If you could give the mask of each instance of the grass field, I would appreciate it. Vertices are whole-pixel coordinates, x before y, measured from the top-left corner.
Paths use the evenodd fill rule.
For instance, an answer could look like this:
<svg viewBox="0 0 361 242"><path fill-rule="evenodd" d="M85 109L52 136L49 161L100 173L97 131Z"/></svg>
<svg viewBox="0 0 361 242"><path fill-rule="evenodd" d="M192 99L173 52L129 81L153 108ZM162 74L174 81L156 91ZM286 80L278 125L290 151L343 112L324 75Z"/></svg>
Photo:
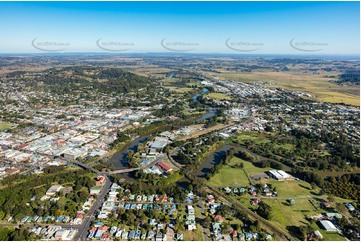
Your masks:
<svg viewBox="0 0 361 242"><path fill-rule="evenodd" d="M230 100L232 99L229 95L221 93L207 93L206 96L212 99L219 100Z"/></svg>
<svg viewBox="0 0 361 242"><path fill-rule="evenodd" d="M0 131L2 131L2 130L11 128L12 124L10 123L0 122Z"/></svg>
<svg viewBox="0 0 361 242"><path fill-rule="evenodd" d="M193 88L183 87L165 86L167 87L165 88L167 88L178 93L184 93L189 92L193 90Z"/></svg>
<svg viewBox="0 0 361 242"><path fill-rule="evenodd" d="M228 165L222 167L219 173L215 174L207 183L211 186L231 186L229 187L249 186L250 184L248 177L252 175L264 172L269 170L269 168L261 168L254 166L251 162L245 161L239 158L233 157ZM233 168L232 165L242 162L245 168Z"/></svg>
<svg viewBox="0 0 361 242"><path fill-rule="evenodd" d="M209 180L208 184L211 186L227 186L234 187L245 186L249 186L249 182L247 177L243 170L243 169L236 168L232 168L228 166L226 166L221 169L219 173L215 175Z"/></svg>
<svg viewBox="0 0 361 242"><path fill-rule="evenodd" d="M243 133L237 136L236 138L236 142L239 144L243 145L246 143L244 142L251 141L255 143L255 144L268 143L271 141L265 137L262 137L265 135L253 132L246 132L248 133Z"/></svg>

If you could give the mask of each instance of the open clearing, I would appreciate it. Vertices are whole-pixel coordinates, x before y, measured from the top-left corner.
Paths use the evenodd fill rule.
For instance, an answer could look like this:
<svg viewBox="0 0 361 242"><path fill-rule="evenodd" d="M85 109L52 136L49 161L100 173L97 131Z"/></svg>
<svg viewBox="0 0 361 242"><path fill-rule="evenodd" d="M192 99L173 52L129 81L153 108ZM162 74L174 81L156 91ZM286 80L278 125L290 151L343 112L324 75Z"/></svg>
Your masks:
<svg viewBox="0 0 361 242"><path fill-rule="evenodd" d="M250 175L262 173L266 171L270 170L270 168L261 168L254 166L251 162L245 161L237 157L233 157L228 165L224 165L220 170L220 172L216 174L209 180L208 184L211 186L224 187L228 186L233 187L248 186L250 185L249 178ZM244 168L236 168L232 167L233 165L241 163L239 162L243 162Z"/></svg>
<svg viewBox="0 0 361 242"><path fill-rule="evenodd" d="M3 129L8 129L12 127L12 124L10 123L0 122L0 131L5 130Z"/></svg>
<svg viewBox="0 0 361 242"><path fill-rule="evenodd" d="M206 96L212 99L219 100L230 100L232 99L229 95L221 93L215 93L211 92L213 93L207 93Z"/></svg>

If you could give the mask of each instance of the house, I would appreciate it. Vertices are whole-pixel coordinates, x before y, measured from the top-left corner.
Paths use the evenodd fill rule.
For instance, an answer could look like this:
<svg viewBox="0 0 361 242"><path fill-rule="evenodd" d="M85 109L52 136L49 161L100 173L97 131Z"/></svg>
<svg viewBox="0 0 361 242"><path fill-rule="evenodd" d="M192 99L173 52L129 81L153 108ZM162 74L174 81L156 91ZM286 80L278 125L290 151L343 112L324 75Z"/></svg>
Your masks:
<svg viewBox="0 0 361 242"><path fill-rule="evenodd" d="M329 201L321 203L321 206L324 208L330 208L332 203Z"/></svg>
<svg viewBox="0 0 361 242"><path fill-rule="evenodd" d="M352 204L348 203L349 204L345 204L345 205L350 212L355 211L355 208Z"/></svg>
<svg viewBox="0 0 361 242"><path fill-rule="evenodd" d="M109 212L107 211L102 210L104 211L100 211L97 217L99 219L107 219L109 214Z"/></svg>
<svg viewBox="0 0 361 242"><path fill-rule="evenodd" d="M83 219L84 218L84 214L86 214L82 211L78 211L76 215L76 218Z"/></svg>
<svg viewBox="0 0 361 242"><path fill-rule="evenodd" d="M342 217L342 215L338 213L325 213L325 216L329 219L335 219L333 218L341 219Z"/></svg>
<svg viewBox="0 0 361 242"><path fill-rule="evenodd" d="M135 235L134 239L136 240L140 240L141 235L141 231L139 230L138 229L135 233Z"/></svg>
<svg viewBox="0 0 361 242"><path fill-rule="evenodd" d="M94 228L90 229L89 233L88 238L91 239L93 238L97 229L95 228L97 227L92 227Z"/></svg>
<svg viewBox="0 0 361 242"><path fill-rule="evenodd" d="M163 241L164 235L161 233L160 233L156 235L156 241Z"/></svg>
<svg viewBox="0 0 361 242"><path fill-rule="evenodd" d="M263 192L265 196L272 196L273 192L272 194L272 191L267 187L263 189Z"/></svg>
<svg viewBox="0 0 361 242"><path fill-rule="evenodd" d="M187 206L188 214L195 214L195 213L194 209L192 205L189 205Z"/></svg>
<svg viewBox="0 0 361 242"><path fill-rule="evenodd" d="M286 201L290 202L288 203L292 205L295 204L295 200L292 198L291 198Z"/></svg>
<svg viewBox="0 0 361 242"><path fill-rule="evenodd" d="M157 224L156 220L154 219L149 219L149 225L153 226Z"/></svg>
<svg viewBox="0 0 361 242"><path fill-rule="evenodd" d="M101 187L94 187L90 188L90 194L92 195L96 195L100 194L101 191Z"/></svg>
<svg viewBox="0 0 361 242"><path fill-rule="evenodd" d="M128 238L128 234L130 234L126 231L124 231L121 236L122 240L126 240Z"/></svg>
<svg viewBox="0 0 361 242"><path fill-rule="evenodd" d="M46 196L51 197L49 196L53 196L63 188L61 185L54 185L50 187L46 192Z"/></svg>
<svg viewBox="0 0 361 242"><path fill-rule="evenodd" d="M247 232L245 234L245 238L246 240L250 240L254 237L253 236L251 233Z"/></svg>
<svg viewBox="0 0 361 242"><path fill-rule="evenodd" d="M163 162L159 162L158 165L158 166L164 170L164 171L168 173L172 171L172 168L171 168L164 163Z"/></svg>
<svg viewBox="0 0 361 242"><path fill-rule="evenodd" d="M230 193L232 191L229 187L225 187L224 189L226 193Z"/></svg>
<svg viewBox="0 0 361 242"><path fill-rule="evenodd" d="M131 240L135 238L135 232L136 231L132 230L129 232L128 239Z"/></svg>
<svg viewBox="0 0 361 242"><path fill-rule="evenodd" d="M155 233L151 230L150 229L147 233L147 239L149 240L153 240L155 235Z"/></svg>
<svg viewBox="0 0 361 242"><path fill-rule="evenodd" d="M252 204L250 205L254 205L257 204L261 202L261 199L257 197L258 198L252 198L250 203Z"/></svg>
<svg viewBox="0 0 361 242"><path fill-rule="evenodd" d="M220 233L221 231L221 224L217 222L213 223L212 224L212 231L215 233Z"/></svg>
<svg viewBox="0 0 361 242"><path fill-rule="evenodd" d="M62 236L65 230L64 229L60 229L56 231L54 236L55 240L62 240Z"/></svg>
<svg viewBox="0 0 361 242"><path fill-rule="evenodd" d="M187 227L187 229L191 231L192 230L196 230L197 229L196 224L188 224Z"/></svg>
<svg viewBox="0 0 361 242"><path fill-rule="evenodd" d="M106 180L107 179L103 176L98 176L96 179L96 187L101 187L105 184Z"/></svg>
<svg viewBox="0 0 361 242"><path fill-rule="evenodd" d="M323 235L321 234L319 230L316 230L313 232L314 234L317 238L322 240L323 239Z"/></svg>
<svg viewBox="0 0 361 242"><path fill-rule="evenodd" d="M231 235L233 238L237 238L238 234L239 233L235 230L234 229L231 233Z"/></svg>
<svg viewBox="0 0 361 242"><path fill-rule="evenodd" d="M221 215L217 215L214 217L215 221L217 221L221 223L223 222L223 217Z"/></svg>

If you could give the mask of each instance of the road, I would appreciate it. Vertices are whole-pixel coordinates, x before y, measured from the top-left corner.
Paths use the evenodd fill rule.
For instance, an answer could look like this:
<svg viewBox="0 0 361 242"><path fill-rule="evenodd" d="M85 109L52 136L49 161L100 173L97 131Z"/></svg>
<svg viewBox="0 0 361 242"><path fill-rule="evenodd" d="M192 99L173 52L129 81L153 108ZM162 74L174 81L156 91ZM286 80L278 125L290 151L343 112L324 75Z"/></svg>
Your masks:
<svg viewBox="0 0 361 242"><path fill-rule="evenodd" d="M106 182L102 189L100 194L97 197L96 201L94 202L87 215L83 220L81 225L79 226L78 231L78 232L75 237L74 240L85 240L87 236L90 225L93 218L95 218L95 213L101 206L104 201L104 199L108 192L110 188L111 184L109 177L105 176L106 178Z"/></svg>
<svg viewBox="0 0 361 242"><path fill-rule="evenodd" d="M108 192L110 188L111 184L111 182L109 178L106 173L102 172L99 171L87 165L77 161L67 160L67 162L74 164L84 169L87 169L97 174L98 175L104 176L106 179L105 183L100 193L91 207L86 216L83 220L81 224L82 225L78 225L70 226L78 230L77 234L75 235L74 240L85 240L87 236L90 225L93 218L95 218L95 213L101 206L104 201L104 199Z"/></svg>

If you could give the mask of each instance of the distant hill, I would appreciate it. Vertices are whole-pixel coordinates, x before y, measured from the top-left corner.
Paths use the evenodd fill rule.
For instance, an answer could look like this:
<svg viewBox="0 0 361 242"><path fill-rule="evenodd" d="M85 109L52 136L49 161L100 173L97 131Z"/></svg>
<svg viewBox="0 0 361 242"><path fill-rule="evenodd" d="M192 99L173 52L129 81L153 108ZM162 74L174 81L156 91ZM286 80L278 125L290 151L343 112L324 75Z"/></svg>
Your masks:
<svg viewBox="0 0 361 242"><path fill-rule="evenodd" d="M118 68L110 67L73 66L69 67L53 68L42 71L29 72L21 71L17 71L7 74L6 77L15 80L24 80L27 87L39 89L53 93L60 94L67 94L73 92L88 90L96 91L102 93L123 94L143 88L150 87L154 88L154 83L152 86L152 81L150 78L136 75L136 74L124 71Z"/></svg>
<svg viewBox="0 0 361 242"><path fill-rule="evenodd" d="M345 84L360 85L360 70L346 70L343 74L339 75L338 80L335 81L335 83L340 84Z"/></svg>

